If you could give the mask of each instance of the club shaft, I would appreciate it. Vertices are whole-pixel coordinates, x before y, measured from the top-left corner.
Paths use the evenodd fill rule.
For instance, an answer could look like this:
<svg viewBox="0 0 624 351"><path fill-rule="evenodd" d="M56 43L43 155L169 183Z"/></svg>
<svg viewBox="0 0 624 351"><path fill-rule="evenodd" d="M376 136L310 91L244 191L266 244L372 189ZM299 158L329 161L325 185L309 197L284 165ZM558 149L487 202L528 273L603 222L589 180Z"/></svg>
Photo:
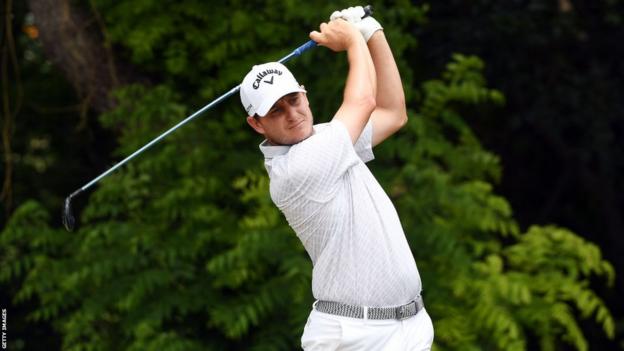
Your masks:
<svg viewBox="0 0 624 351"><path fill-rule="evenodd" d="M214 100L180 122L131 154L124 159L83 186L79 189L83 191L89 188L100 180L128 162L170 134L174 131L192 120L207 110L218 104L232 95L237 93L240 89L240 85L237 85L226 93ZM307 50L316 46L316 42L310 40L279 60L280 63L284 63L292 58L300 55Z"/></svg>
<svg viewBox="0 0 624 351"><path fill-rule="evenodd" d="M134 152L118 163L86 184L80 189L84 191L100 180L138 155L170 134L174 131L216 105L240 90L240 84L211 102L200 109L177 124Z"/></svg>

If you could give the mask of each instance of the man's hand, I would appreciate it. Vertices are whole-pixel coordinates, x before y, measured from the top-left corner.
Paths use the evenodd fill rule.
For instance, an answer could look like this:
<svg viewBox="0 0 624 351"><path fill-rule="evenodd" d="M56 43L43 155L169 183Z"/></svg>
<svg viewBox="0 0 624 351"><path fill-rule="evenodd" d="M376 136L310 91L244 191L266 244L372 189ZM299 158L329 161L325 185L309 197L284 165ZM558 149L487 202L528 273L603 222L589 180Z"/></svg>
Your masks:
<svg viewBox="0 0 624 351"><path fill-rule="evenodd" d="M316 42L319 45L325 46L336 52L345 51L357 40L360 34L356 28L351 24L342 19L331 20L329 23L322 23L320 26L320 32L314 31L310 33L310 38Z"/></svg>
<svg viewBox="0 0 624 351"><path fill-rule="evenodd" d="M353 24L360 32L364 38L366 43L374 33L379 30L383 29L379 22L371 16L365 18L361 18L366 14L364 10L360 5L355 7L350 7L346 9L340 11L336 11L330 16L330 20L341 18L348 22Z"/></svg>

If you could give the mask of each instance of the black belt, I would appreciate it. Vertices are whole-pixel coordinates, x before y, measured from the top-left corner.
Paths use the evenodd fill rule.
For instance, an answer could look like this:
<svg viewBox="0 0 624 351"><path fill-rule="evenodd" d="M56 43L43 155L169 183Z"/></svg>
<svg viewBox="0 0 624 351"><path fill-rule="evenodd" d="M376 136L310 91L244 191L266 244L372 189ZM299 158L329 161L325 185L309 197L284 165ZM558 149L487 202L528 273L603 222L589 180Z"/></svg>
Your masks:
<svg viewBox="0 0 624 351"><path fill-rule="evenodd" d="M349 305L337 302L320 300L314 303L314 309L320 312L347 317L363 319L365 318L373 320L383 320L392 319L401 320L406 319L415 315L422 309L424 308L424 303L422 297L420 296L412 301L404 305L393 307L370 307Z"/></svg>

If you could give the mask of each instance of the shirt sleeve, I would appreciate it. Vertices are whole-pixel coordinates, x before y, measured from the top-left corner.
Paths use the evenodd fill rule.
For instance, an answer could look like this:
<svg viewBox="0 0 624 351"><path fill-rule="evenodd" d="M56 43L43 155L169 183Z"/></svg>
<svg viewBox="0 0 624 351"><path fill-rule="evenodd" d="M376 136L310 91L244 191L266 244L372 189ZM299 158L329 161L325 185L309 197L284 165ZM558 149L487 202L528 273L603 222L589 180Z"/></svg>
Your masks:
<svg viewBox="0 0 624 351"><path fill-rule="evenodd" d="M307 139L292 147L288 155L288 177L292 188L313 201L326 202L332 198L341 185L341 179L346 176L349 169L362 162L355 149L345 125L337 120L333 120L322 131L311 136Z"/></svg>
<svg viewBox="0 0 624 351"><path fill-rule="evenodd" d="M361 160L365 163L369 162L375 158L372 149L372 140L373 128L372 121L370 118L369 120L360 136L355 143L354 148L357 154Z"/></svg>

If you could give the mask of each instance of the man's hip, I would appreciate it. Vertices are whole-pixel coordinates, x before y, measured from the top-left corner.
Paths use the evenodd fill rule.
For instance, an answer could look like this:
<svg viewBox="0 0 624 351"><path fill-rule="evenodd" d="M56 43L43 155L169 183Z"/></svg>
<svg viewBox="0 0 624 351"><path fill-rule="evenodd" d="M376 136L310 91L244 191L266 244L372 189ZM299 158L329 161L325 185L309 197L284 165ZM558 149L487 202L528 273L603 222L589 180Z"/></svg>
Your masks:
<svg viewBox="0 0 624 351"><path fill-rule="evenodd" d="M303 349L307 351L326 350L354 351L359 350L386 350L391 351L410 350L430 350L434 334L432 322L421 300L401 306L380 309L366 308L358 309L347 305L316 302L306 324L301 340Z"/></svg>

